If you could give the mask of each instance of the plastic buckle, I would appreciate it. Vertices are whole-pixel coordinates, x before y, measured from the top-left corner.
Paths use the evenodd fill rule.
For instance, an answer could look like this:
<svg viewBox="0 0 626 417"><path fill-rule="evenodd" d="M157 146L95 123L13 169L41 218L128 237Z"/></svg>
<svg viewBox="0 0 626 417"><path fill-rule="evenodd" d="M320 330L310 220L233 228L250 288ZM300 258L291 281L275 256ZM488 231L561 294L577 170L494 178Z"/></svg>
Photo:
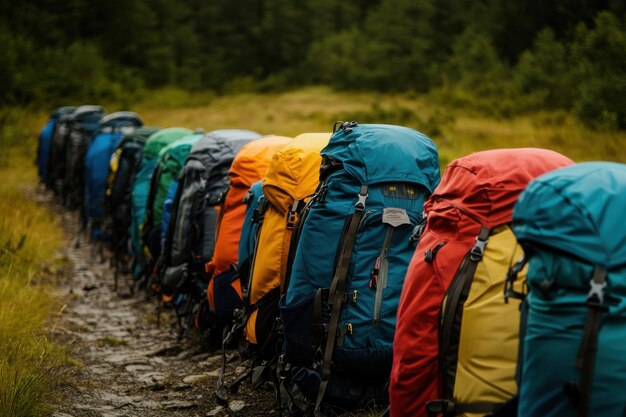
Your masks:
<svg viewBox="0 0 626 417"><path fill-rule="evenodd" d="M355 207L361 209L361 210L365 208L365 204L368 197L368 194L362 195L364 194L358 194L358 200L356 204L355 203Z"/></svg>
<svg viewBox="0 0 626 417"><path fill-rule="evenodd" d="M294 226L296 222L297 218L297 212L299 204L300 204L300 200L294 200L291 210L288 212L287 217L287 228L292 229Z"/></svg>
<svg viewBox="0 0 626 417"><path fill-rule="evenodd" d="M589 290L587 301L590 302L597 302L601 305L603 302L604 294L604 290L607 284L606 282L599 283L592 279L590 282L591 289Z"/></svg>
<svg viewBox="0 0 626 417"><path fill-rule="evenodd" d="M483 257L484 251L487 244L487 240L480 240L477 236L475 244L470 251L470 259L475 262L476 262L480 261Z"/></svg>
<svg viewBox="0 0 626 417"><path fill-rule="evenodd" d="M282 354L278 357L277 366L278 373L280 376L284 376L286 371L288 370L288 364L286 361L285 354Z"/></svg>
<svg viewBox="0 0 626 417"><path fill-rule="evenodd" d="M351 121L352 122L347 122L343 123L341 127L342 129L343 134L345 135L352 132L354 128L358 126L358 123Z"/></svg>
<svg viewBox="0 0 626 417"><path fill-rule="evenodd" d="M293 211L289 211L287 215L287 223L286 227L291 230L294 226L296 221L296 212Z"/></svg>

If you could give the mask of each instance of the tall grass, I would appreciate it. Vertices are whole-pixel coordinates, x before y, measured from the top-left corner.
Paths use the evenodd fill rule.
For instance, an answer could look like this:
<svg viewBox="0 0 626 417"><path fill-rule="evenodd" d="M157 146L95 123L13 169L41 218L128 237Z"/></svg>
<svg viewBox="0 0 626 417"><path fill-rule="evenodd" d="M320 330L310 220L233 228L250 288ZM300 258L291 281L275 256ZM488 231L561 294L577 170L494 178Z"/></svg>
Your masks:
<svg viewBox="0 0 626 417"><path fill-rule="evenodd" d="M46 336L46 323L57 303L51 292L53 282L50 271L55 259L55 253L61 246L64 238L60 226L48 208L35 202L32 197L37 191L35 174L32 165L32 143L35 137L35 129L43 120L40 115L17 110L2 110L0 114L0 144L2 157L0 161L0 416L36 416L49 414L56 378L55 368L61 357L55 346Z"/></svg>

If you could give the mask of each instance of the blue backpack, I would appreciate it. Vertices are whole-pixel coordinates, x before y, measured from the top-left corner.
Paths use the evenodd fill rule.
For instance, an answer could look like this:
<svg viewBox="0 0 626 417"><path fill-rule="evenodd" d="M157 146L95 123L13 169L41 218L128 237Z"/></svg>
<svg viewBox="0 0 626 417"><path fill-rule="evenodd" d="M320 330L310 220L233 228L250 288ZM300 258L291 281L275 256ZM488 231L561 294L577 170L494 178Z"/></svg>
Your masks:
<svg viewBox="0 0 626 417"><path fill-rule="evenodd" d="M430 139L413 129L389 125L359 125L353 121L337 125L328 145L321 153L320 186L305 208L293 232L290 257L291 267L287 273L286 293L280 302L284 339L282 363L284 392L289 393L292 406L319 410L321 404L342 409L361 406L370 399L385 401L384 387L390 371L397 308L406 271L414 251L411 239L415 229L422 220L422 206L439 182L440 177L437 147Z"/></svg>
<svg viewBox="0 0 626 417"><path fill-rule="evenodd" d="M101 225L104 215L104 201L110 159L123 136L132 132L136 128L144 124L137 114L132 112L117 112L101 118L99 129L88 147L85 159L85 189L83 215L91 226L91 233L93 238L101 238Z"/></svg>
<svg viewBox="0 0 626 417"><path fill-rule="evenodd" d="M518 415L526 417L556 417L585 416L623 417L626 413L626 343L626 225L623 220L626 209L626 164L594 162L580 164L550 172L533 181L520 196L513 213L513 229L527 256L510 273L508 282L512 282L517 271L528 261L527 280L528 294L524 300L518 372L520 381ZM524 298L508 285L505 295Z"/></svg>
<svg viewBox="0 0 626 417"><path fill-rule="evenodd" d="M170 222L172 215L173 208L176 196L178 190L179 182L177 178L170 184L165 200L164 198L163 209L161 223L161 247L165 247L165 242L167 238L167 233Z"/></svg>

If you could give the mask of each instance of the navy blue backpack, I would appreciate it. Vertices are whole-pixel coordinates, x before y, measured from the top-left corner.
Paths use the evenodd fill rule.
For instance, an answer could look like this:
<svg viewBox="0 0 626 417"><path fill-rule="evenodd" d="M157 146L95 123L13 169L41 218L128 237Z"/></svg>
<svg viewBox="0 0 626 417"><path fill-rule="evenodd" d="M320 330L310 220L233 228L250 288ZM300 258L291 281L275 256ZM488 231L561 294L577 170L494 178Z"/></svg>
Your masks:
<svg viewBox="0 0 626 417"><path fill-rule="evenodd" d="M38 172L41 182L49 188L52 186L51 178L49 174L49 162L52 149L52 143L57 127L57 121L62 115L71 113L76 109L70 106L66 106L55 109L41 131L39 135L37 154L37 161Z"/></svg>

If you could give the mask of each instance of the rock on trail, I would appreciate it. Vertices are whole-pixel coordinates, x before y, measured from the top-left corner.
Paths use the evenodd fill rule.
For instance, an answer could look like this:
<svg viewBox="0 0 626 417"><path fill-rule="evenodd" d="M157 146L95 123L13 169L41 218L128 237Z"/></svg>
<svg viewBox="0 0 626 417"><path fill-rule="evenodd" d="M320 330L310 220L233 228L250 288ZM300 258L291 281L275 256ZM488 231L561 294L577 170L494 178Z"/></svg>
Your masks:
<svg viewBox="0 0 626 417"><path fill-rule="evenodd" d="M50 205L62 218L68 237L64 255L69 261L67 277L58 285L58 295L66 304L57 317L52 320L52 337L66 347L74 365L68 367L69 376L61 387L58 404L53 415L58 417L175 416L235 415L240 416L272 415L276 407L271 387L256 392L243 383L239 395L231 399L231 407L220 407L214 400L214 392L221 359L219 351L207 352L198 341L187 336L178 342L171 311L162 312L161 327L157 327L155 300L146 300L146 294L140 291L131 297L123 281L117 294L113 289L113 271L107 262L103 262L96 246L90 243L84 234L80 233L76 213L63 211L49 196L38 194L36 198L41 203ZM241 365L240 361L230 361L227 370L227 381L235 378Z"/></svg>

